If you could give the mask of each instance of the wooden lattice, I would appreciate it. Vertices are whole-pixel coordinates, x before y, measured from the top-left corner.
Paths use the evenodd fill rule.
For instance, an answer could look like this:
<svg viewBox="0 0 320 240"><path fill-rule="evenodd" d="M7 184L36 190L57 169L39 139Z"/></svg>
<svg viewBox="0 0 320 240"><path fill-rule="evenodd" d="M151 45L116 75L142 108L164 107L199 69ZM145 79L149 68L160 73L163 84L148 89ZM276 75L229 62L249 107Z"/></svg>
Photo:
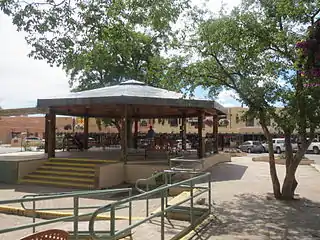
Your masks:
<svg viewBox="0 0 320 240"><path fill-rule="evenodd" d="M68 240L69 238L69 233L65 231L57 229L50 229L52 230L41 231L43 232L38 232L28 236L21 239L19 240Z"/></svg>

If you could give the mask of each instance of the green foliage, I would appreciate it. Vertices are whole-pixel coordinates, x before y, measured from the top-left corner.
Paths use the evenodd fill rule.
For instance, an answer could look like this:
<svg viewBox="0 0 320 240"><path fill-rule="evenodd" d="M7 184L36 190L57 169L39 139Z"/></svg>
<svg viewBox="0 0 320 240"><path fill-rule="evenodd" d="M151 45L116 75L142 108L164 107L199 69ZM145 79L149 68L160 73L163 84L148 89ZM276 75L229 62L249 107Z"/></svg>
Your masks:
<svg viewBox="0 0 320 240"><path fill-rule="evenodd" d="M151 0L147 1L141 0L93 1L76 0L70 1L63 1L46 0L42 2L33 1L3 0L0 4L0 9L6 14L13 17L13 23L19 30L27 33L26 39L32 50L29 56L38 59L46 60L50 65L61 66L70 76L69 83L73 91L88 90L116 84L126 79L133 79L145 82L151 86L162 87L173 90L180 90L181 86L174 81L179 77L176 73L176 68L180 68L180 58L164 58L160 53L176 47L179 32L172 27L189 7L188 0ZM97 119L98 127L114 125L119 129L120 123L117 119Z"/></svg>
<svg viewBox="0 0 320 240"><path fill-rule="evenodd" d="M262 0L245 0L239 8L235 8L229 15L222 15L199 21L197 31L187 47L199 56L199 60L193 61L188 59L183 71L187 76L182 80L191 92L198 86L209 88L212 94L222 89L231 89L237 94L238 100L248 106L249 110L244 118L258 118L268 141L269 149L272 149L272 138L267 123L270 119L274 120L278 129L284 133L286 144L286 175L282 190L277 176L273 150L269 150L270 164L270 170L275 198L292 199L297 185L295 177L295 172L310 142L307 137L312 139L316 128L320 126L320 88L309 88L302 85L311 79L295 75L295 63L297 56L295 46L297 41L305 37L302 29L307 27L306 23L315 12L315 6L320 4L312 1ZM293 131L297 131L301 140L301 147L294 156L290 142ZM274 106L280 102L285 107L278 111ZM320 79L312 79L316 81Z"/></svg>
<svg viewBox="0 0 320 240"><path fill-rule="evenodd" d="M184 83L192 92L198 85L209 89L213 96L222 89L230 89L235 91L237 99L249 107L249 110L244 117L254 117L263 120L272 118L283 131L292 132L296 130L300 132L311 127L319 124L320 120L318 112L319 88L299 88L298 82L305 81L297 78L294 72L296 56L295 44L304 36L301 27L305 27L304 23L314 14L313 3L304 5L297 1L299 14L285 7L288 1L270 1L245 1L241 7L235 9L228 15L222 15L199 21L198 30L187 47L199 55L199 60L193 61L188 60L187 65L183 70L185 74ZM281 111L277 111L273 105L280 102L285 106ZM301 118L303 111L305 118Z"/></svg>
<svg viewBox="0 0 320 240"><path fill-rule="evenodd" d="M43 59L52 65L62 66L71 76L70 81L71 86L78 86L77 90L89 89L117 83L123 79L132 78L145 81L148 75L148 83L157 85L155 75L149 71L164 67L169 60L160 58L160 52L174 47L178 32L171 27L182 15L183 11L190 7L187 0L162 0L158 1L130 0L108 1L85 1L81 0L67 1L63 0L58 2L51 0L41 2L33 1L3 0L0 4L1 11L13 18L13 22L19 30L27 33L27 41L32 48L30 55L36 59Z"/></svg>

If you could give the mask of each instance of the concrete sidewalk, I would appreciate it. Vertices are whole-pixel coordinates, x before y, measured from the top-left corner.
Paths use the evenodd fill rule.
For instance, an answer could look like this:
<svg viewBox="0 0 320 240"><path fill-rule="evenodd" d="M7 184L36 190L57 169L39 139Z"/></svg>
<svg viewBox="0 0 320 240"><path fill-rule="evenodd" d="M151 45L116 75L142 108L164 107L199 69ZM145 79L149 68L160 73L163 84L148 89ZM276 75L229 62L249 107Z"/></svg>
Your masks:
<svg viewBox="0 0 320 240"><path fill-rule="evenodd" d="M319 225L320 209L320 189L317 184L320 182L320 173L314 168L310 166L299 166L297 173L297 178L299 182L297 192L302 200L289 203L273 200L266 197L272 190L268 163L258 162L252 162L251 157L234 157L230 163L222 163L215 166L211 169L212 177L212 198L214 202L213 212L221 222L212 221L204 230L200 232L201 237L197 236L191 239L227 239L284 239L285 234L289 240L303 240L320 239L320 229ZM5 199L19 197L29 192L44 192L49 190L40 187L28 186L11 186L3 185L0 191L0 199ZM144 224L134 230L133 239L146 240L153 239L155 240L159 239L159 225ZM30 223L32 219L6 215L1 215L0 217L5 220L0 224L0 228ZM134 203L133 215L136 217L145 216L145 201L141 200ZM68 199L68 201L52 201L45 203L39 203L44 207L72 206L72 201ZM83 204L98 204L105 205L108 199L83 199ZM25 230L4 236L0 236L0 239L15 239L26 234ZM285 171L285 167L281 165L277 165L278 175L282 184ZM154 199L150 201L150 210L156 209L159 205L159 199ZM173 230L169 225L165 232L172 236ZM124 215L126 210L119 210L119 214ZM65 191L62 189L57 189L57 191Z"/></svg>
<svg viewBox="0 0 320 240"><path fill-rule="evenodd" d="M320 239L320 229L319 225L320 215L320 187L316 184L320 182L320 174L317 170L310 166L299 166L297 173L297 179L299 183L297 191L301 200L288 203L275 200L267 196L272 192L272 187L268 163L252 162L251 157L243 157L239 158L233 158L232 162L220 164L212 169L213 181L212 197L214 201L214 213L222 223L212 222L201 233L201 238L196 237L192 239L288 239L292 240L297 239ZM277 165L278 176L282 184L285 172L285 167L281 165Z"/></svg>

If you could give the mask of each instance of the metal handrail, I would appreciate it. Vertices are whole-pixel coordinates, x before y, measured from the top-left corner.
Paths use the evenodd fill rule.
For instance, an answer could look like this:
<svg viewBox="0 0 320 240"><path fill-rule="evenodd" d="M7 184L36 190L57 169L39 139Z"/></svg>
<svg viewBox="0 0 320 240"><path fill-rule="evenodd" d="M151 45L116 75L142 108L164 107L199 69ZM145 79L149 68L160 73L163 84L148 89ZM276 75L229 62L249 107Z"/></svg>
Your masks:
<svg viewBox="0 0 320 240"><path fill-rule="evenodd" d="M73 230L75 239L78 239L78 227L79 217L90 216L94 213L93 212L81 214L79 214L79 209L83 209L79 205L79 198L88 196L97 195L107 194L114 193L112 194L123 192L128 192L128 197L132 196L132 188L124 188L120 189L113 189L89 191L80 191L65 193L54 194L54 193L43 194L31 195L26 195L19 199L1 200L0 205L8 204L19 203L24 207L25 210L31 210L33 214L32 219L33 223L18 226L4 229L0 229L0 234L5 233L31 228L33 229L33 233L37 232L36 231L36 227L50 224L63 221L73 220ZM71 196L73 199L73 216L67 216L41 222L36 222L36 211L40 209L36 209L36 203L37 201L57 199L70 198ZM22 204L28 202L32 202L32 209L25 208L26 207ZM49 210L60 210L64 208L52 208ZM106 208L104 212L109 212ZM131 207L131 203L130 205L125 207ZM119 208L124 208L123 205Z"/></svg>
<svg viewBox="0 0 320 240"><path fill-rule="evenodd" d="M88 193L88 190L84 190L82 191L76 191L68 192L50 193L32 194L24 195L21 199L31 198L33 199L37 197L46 196L63 196L63 198L72 197L70 194L76 194L76 195L80 194L84 194ZM108 194L115 194L119 193L132 191L132 188L122 188L120 189L114 189L98 190L90 191L91 194L92 192L95 196L99 195ZM36 210L48 211L53 210L73 210L73 208L37 208ZM79 207L79 209L87 209L98 208L101 206L99 205L97 206ZM25 210L33 210L31 209L26 207L24 203L26 202L20 202L21 207ZM83 195L78 195L81 196ZM0 203L1 205L1 200Z"/></svg>
<svg viewBox="0 0 320 240"><path fill-rule="evenodd" d="M191 223L193 223L193 201L194 197L198 196L208 191L209 203L211 202L211 184L210 173L204 173L204 174L185 180L172 184L168 184L147 192L142 193L138 195L134 196L114 202L100 208L93 213L91 218L89 222L89 230L90 236L94 239L114 239L118 236L156 217L161 216L161 240L165 239L164 238L164 221L165 213L173 208L182 204L190 200L191 202L191 209L190 207L191 215ZM130 204L129 211L129 226L119 231L115 232L115 223L114 218L111 217L111 227L110 236L97 236L94 227L97 216L107 210L110 210L110 215L115 217L115 210L116 206L128 203L132 203L132 201L136 200L140 200L151 195L161 193L161 211L153 214L138 222L131 225L131 213L132 209ZM165 194L169 189L173 187L177 187L186 184L190 184L191 192L190 197L180 202L168 207L165 203ZM198 180L208 178L208 188L196 194L193 193L194 182ZM208 207L208 212L212 211L211 210L211 203Z"/></svg>
<svg viewBox="0 0 320 240"><path fill-rule="evenodd" d="M169 185L166 177L165 180L165 185L159 187L153 190L134 196L132 196L132 188L118 189L113 189L90 191L65 192L57 194L55 193L49 193L29 195L25 195L21 199L1 200L0 204L25 203L30 202L34 203L32 209L27 208L26 206L22 204L25 210L29 210L33 214L32 219L33 223L5 229L0 229L0 234L30 228L35 232L37 227L63 221L73 220L73 232L75 240L79 238L79 233L78 224L80 218L86 216L90 217L89 226L89 234L95 239L115 239L115 238L123 235L132 229L156 217L161 216L161 240L164 240L164 219L166 216L167 212L184 203L190 200L190 221L192 225L194 222L193 214L197 212L194 209L194 198L208 191L209 202L211 202L211 184L210 173L206 173L201 175ZM66 216L50 220L39 222L35 222L37 211L36 202L46 200L68 198L73 197L73 216ZM78 212L81 208L79 202L80 197L85 197L90 195L113 194L120 192L128 192L129 196L128 198L117 201L98 208L96 211L82 214ZM136 200L140 200L144 198L149 199L149 196L153 195L161 192L161 210L149 216L148 214L143 220L132 224L132 201ZM190 197L168 207L167 200L167 195L169 188L178 187L190 187ZM125 205L129 211L128 221L129 219L129 225L126 229L115 230L115 211ZM106 212L110 212L110 221L111 227L108 236L106 231L95 231L94 226L98 215ZM198 180L208 177L208 187L198 187L200 192L194 192L195 183ZM164 171L157 175L172 176ZM211 210L211 205L209 204L208 208L205 213L209 213ZM52 208L49 210L56 209L63 209L61 208Z"/></svg>
<svg viewBox="0 0 320 240"><path fill-rule="evenodd" d="M135 188L139 191L137 192L144 193L150 190L148 188L149 184L147 184L147 191L145 191L142 189L138 187L138 186L140 182L144 182L148 181L153 180L158 177L162 176L167 173L164 172L161 172L154 174L148 178L142 179L138 179L135 184Z"/></svg>

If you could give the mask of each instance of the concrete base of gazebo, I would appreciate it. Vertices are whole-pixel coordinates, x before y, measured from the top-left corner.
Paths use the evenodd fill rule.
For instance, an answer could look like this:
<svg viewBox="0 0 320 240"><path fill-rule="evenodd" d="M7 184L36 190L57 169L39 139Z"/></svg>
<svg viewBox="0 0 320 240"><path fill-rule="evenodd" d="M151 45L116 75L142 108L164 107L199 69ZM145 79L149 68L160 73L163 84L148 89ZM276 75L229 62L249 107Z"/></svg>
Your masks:
<svg viewBox="0 0 320 240"><path fill-rule="evenodd" d="M46 159L44 155L40 160L39 154L35 159L31 159L31 155L27 158L16 161L12 161L12 165L8 164L8 161L4 162L2 169L4 171L16 171L16 174L11 175L11 179L0 179L2 182L13 183L23 183L44 185L79 189L77 188L96 189L108 188L119 185L124 183L135 184L138 179L151 177L152 173L170 169L168 159L162 158L147 159L135 157L135 159L129 160L126 164L118 159L122 155L119 149L107 150L107 151L69 152L57 152L55 158ZM205 171L217 163L231 161L230 154L215 154L199 160L199 164L195 168ZM190 160L193 155L189 155ZM4 177L7 175L1 175Z"/></svg>

